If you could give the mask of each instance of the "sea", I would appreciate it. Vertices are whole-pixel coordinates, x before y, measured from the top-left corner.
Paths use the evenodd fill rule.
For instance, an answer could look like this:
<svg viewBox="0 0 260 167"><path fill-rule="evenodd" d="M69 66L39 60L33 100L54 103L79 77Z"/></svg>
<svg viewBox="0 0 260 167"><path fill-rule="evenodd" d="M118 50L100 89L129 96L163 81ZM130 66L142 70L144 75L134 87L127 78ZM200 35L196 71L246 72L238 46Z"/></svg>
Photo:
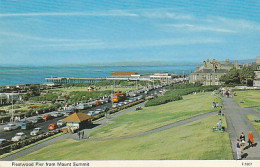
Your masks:
<svg viewBox="0 0 260 167"><path fill-rule="evenodd" d="M146 74L163 73L167 72L171 74L183 74L183 73L187 74L195 70L195 65L168 65L166 66L23 66L25 67L17 66L0 66L0 85L5 85L28 84L41 84L45 83L45 78L52 77L79 77L100 78L107 77L113 73L111 72L120 71L134 71L140 74Z"/></svg>

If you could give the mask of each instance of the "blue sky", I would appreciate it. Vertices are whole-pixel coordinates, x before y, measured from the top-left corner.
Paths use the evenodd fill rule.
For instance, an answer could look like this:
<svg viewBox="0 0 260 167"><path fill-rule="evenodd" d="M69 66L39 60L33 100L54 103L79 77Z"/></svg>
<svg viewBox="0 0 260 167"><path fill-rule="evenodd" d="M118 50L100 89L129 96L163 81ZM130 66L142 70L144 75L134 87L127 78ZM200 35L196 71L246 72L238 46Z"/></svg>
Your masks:
<svg viewBox="0 0 260 167"><path fill-rule="evenodd" d="M192 61L200 62L207 58L224 60L228 58L234 60L249 59L253 59L260 55L260 1L244 0L218 0L214 1L204 0L196 0L192 1L184 0L149 0L145 1L129 0L79 0L75 1L67 0L0 0L0 64L29 65L79 64L84 64L96 62L144 61L190 62Z"/></svg>

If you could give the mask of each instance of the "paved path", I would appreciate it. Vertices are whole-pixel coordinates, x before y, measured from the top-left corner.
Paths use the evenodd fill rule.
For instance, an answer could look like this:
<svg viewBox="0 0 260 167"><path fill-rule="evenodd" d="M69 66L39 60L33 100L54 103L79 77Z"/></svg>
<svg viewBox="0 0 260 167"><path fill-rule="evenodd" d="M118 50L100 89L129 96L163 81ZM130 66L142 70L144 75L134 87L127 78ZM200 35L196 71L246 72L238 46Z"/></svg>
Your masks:
<svg viewBox="0 0 260 167"><path fill-rule="evenodd" d="M248 138L247 136L250 130L251 131L253 132L254 136L255 143L257 143L256 147L252 147L248 149L245 150L242 157L245 159L251 160L260 159L260 136L247 118L246 115L248 114L252 114L259 117L259 113L254 112L252 108L242 108L237 104L233 98L229 98L223 97L224 113L226 115L228 127L227 131L230 133L230 138L232 146L233 154L233 155L236 160L236 139L238 139L241 133L244 132L247 142Z"/></svg>

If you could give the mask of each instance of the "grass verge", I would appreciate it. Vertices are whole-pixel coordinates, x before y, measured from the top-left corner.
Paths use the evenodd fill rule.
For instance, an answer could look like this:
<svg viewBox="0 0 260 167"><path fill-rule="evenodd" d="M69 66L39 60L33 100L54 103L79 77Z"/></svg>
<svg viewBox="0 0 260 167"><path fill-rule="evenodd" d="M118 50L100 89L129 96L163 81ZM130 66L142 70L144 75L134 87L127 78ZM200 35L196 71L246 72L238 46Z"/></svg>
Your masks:
<svg viewBox="0 0 260 167"><path fill-rule="evenodd" d="M256 107L260 106L260 90L242 90L238 91L235 91L236 95L235 97L234 95L234 98L236 101L240 106L241 107L245 108L252 107Z"/></svg>
<svg viewBox="0 0 260 167"><path fill-rule="evenodd" d="M251 124L252 124L259 134L260 134L260 122L256 122L253 120L257 117L253 115L247 115L247 118L250 120ZM258 117L256 118L260 119L260 117Z"/></svg>
<svg viewBox="0 0 260 167"><path fill-rule="evenodd" d="M59 133L57 134L52 136L39 141L34 143L21 148L8 153L4 154L0 156L0 159L4 158L8 156L16 153L29 148L36 145L51 139L55 138L64 134L65 133Z"/></svg>
<svg viewBox="0 0 260 167"><path fill-rule="evenodd" d="M106 141L77 141L70 139L65 139L56 143L39 150L18 159L20 160L174 160L197 159L201 160L216 159L232 159L232 152L229 137L227 133L222 133L212 132L212 128L220 118L215 115L183 125L166 130L143 136L133 138L121 139ZM223 124L226 126L225 118L223 118Z"/></svg>
<svg viewBox="0 0 260 167"><path fill-rule="evenodd" d="M221 99L217 96L210 95L210 93L199 93L195 95L189 95L182 97L185 99L178 101L176 101L161 105L160 106L146 107L142 110L138 111L134 111L132 112L116 118L111 124L107 125L102 128L97 130L90 133L90 138L106 138L124 136L130 135L143 132L169 124L177 121L185 119L190 117L208 112L213 110L211 105L213 101L217 101L221 104Z"/></svg>

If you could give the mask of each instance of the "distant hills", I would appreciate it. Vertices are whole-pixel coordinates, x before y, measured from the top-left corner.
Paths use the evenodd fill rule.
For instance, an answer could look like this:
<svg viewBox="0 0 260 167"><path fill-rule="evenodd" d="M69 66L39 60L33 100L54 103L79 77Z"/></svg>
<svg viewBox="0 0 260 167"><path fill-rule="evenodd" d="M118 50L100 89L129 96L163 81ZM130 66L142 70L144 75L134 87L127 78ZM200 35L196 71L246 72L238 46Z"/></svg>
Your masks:
<svg viewBox="0 0 260 167"><path fill-rule="evenodd" d="M201 64L202 64L203 61L199 62L190 62L186 61L180 62L175 62L157 61L148 61L144 62L132 61L123 61L121 62L110 62L104 63L98 62L94 63L78 64L72 64L46 65L14 65L4 64L0 64L1 67L37 67L41 66L54 67L58 67L58 66L62 67L85 66L178 66L176 65L183 66L195 66ZM238 64L242 64L254 62L257 60L253 59L247 59L245 60L229 60L232 62L238 62ZM219 61L223 62L226 60L221 60Z"/></svg>

